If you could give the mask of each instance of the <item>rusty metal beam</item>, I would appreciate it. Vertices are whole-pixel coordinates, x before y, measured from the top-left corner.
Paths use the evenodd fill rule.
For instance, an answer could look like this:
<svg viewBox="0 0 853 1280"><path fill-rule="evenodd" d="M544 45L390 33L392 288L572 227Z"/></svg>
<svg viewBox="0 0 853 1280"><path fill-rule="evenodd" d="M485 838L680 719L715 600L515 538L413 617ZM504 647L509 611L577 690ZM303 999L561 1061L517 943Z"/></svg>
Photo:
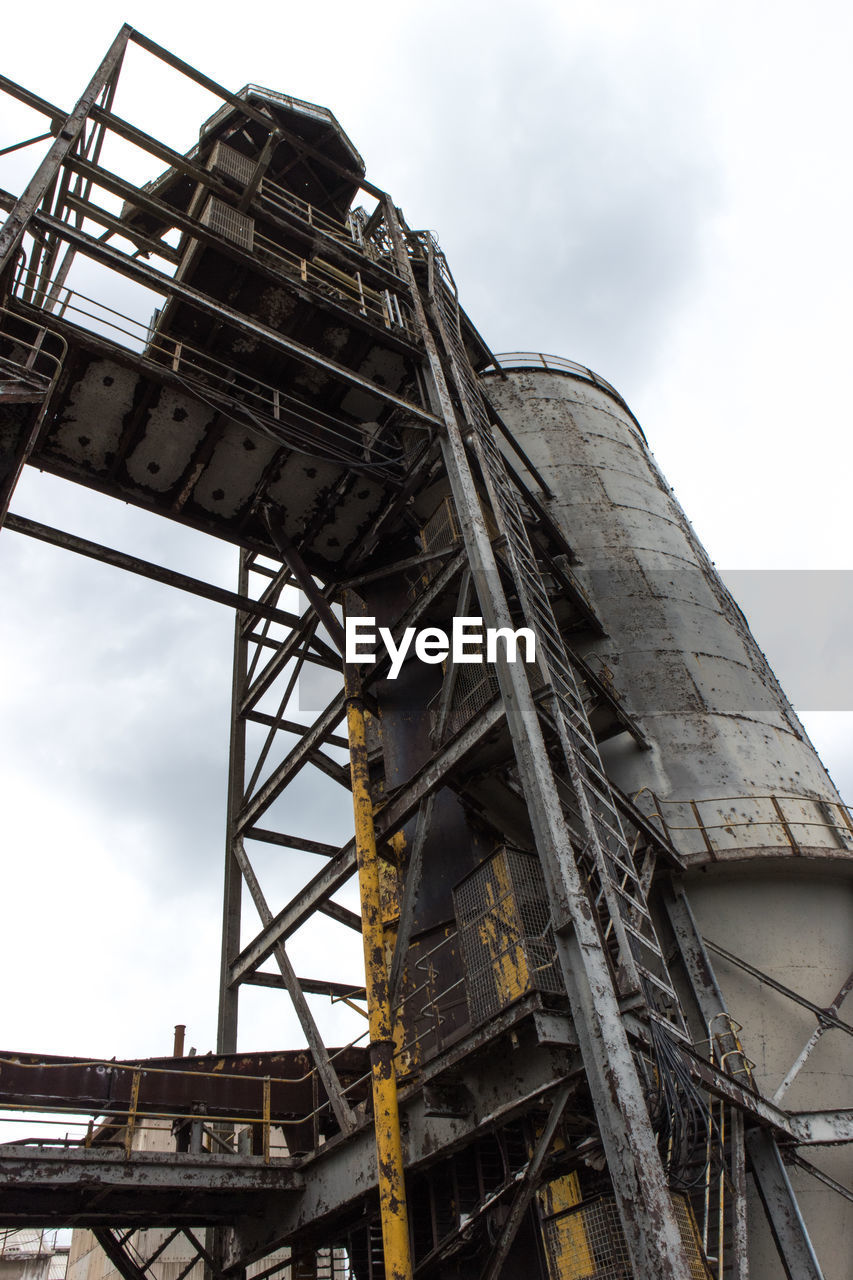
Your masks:
<svg viewBox="0 0 853 1280"><path fill-rule="evenodd" d="M120 1222L129 1226L190 1226L234 1222L236 1201L244 1205L244 1213L264 1213L299 1197L305 1182L293 1159L278 1159L266 1165L262 1157L164 1152L133 1152L128 1158L120 1148L35 1148L10 1144L0 1147L0 1224L8 1226L54 1225L104 1227Z"/></svg>
<svg viewBox="0 0 853 1280"><path fill-rule="evenodd" d="M267 526L274 544L283 561L288 567L292 576L302 590L321 621L342 657L345 649L344 628L333 610L329 600L322 589L317 587L313 577L297 548L286 534L280 512L268 502L264 507Z"/></svg>
<svg viewBox="0 0 853 1280"><path fill-rule="evenodd" d="M664 1172L598 924L579 871L528 675L521 663L511 663L499 651L496 671L539 857L543 869L561 975L568 996L634 1274L636 1280L655 1274L662 1280L689 1280L690 1266L676 1220ZM464 442L472 426L458 418L393 205L387 198L384 211L399 267L409 280L432 381L433 403L443 422L442 452L485 625L515 629Z"/></svg>
<svg viewBox="0 0 853 1280"><path fill-rule="evenodd" d="M32 222L40 228L75 246L85 256L158 293L177 298L183 302L219 319L263 342L273 349L318 369L346 384L353 385L382 401L404 411L413 421L412 426L421 423L434 427L439 425L437 419L419 406L339 363L319 353L265 324L250 317L225 303L213 299L201 291L107 245L102 241L44 212L34 211L29 215Z"/></svg>
<svg viewBox="0 0 853 1280"><path fill-rule="evenodd" d="M230 607L242 612L260 617L292 627L300 622L300 615L262 603L241 592L236 593L106 546L10 512L6 517L5 528L89 558Z"/></svg>
<svg viewBox="0 0 853 1280"><path fill-rule="evenodd" d="M292 142L306 154L318 160L326 167L378 198L385 194L381 189L366 181L364 174L333 161L317 148L280 125L244 99L228 90L164 48L135 30L131 30L130 37L132 41L203 87L268 128L274 126L285 139Z"/></svg>
<svg viewBox="0 0 853 1280"><path fill-rule="evenodd" d="M306 1000L282 941L277 941L272 951L315 1062L318 1074L323 1083L336 1118L343 1133L351 1133L355 1126L355 1117L344 1095L341 1084L321 1035ZM263 926L269 926L273 918L241 839L234 840L233 851Z"/></svg>
<svg viewBox="0 0 853 1280"><path fill-rule="evenodd" d="M797 1165L810 1175L837 1193L843 1198L853 1203L853 1190L843 1185L802 1157L799 1153L788 1151L786 1155L788 1163Z"/></svg>
<svg viewBox="0 0 853 1280"><path fill-rule="evenodd" d="M486 1267L482 1273L481 1280L500 1280L502 1270L518 1230L537 1188L539 1175L548 1153L558 1125L572 1089L571 1085L565 1084L558 1089L552 1103L548 1118L542 1132L538 1137L534 1149L511 1204L507 1217Z"/></svg>
<svg viewBox="0 0 853 1280"><path fill-rule="evenodd" d="M229 969L233 957L240 949L243 881L242 871L234 850L234 824L243 800L246 762L246 721L238 712L248 674L248 643L239 613L235 618L232 664L232 683L230 711L226 830L224 869L222 932L221 939L217 1030L217 1050L222 1053L236 1053L238 1038L239 993L228 981ZM240 550L238 584L240 594L245 595L249 589L251 556L244 550ZM255 656L260 657L261 650L259 646ZM268 589L275 586L275 579Z"/></svg>
<svg viewBox="0 0 853 1280"><path fill-rule="evenodd" d="M445 560L454 553L452 548L432 552L417 554L345 581L341 585L343 589L354 589L370 583L400 574L410 569L422 569L423 566L439 560Z"/></svg>
<svg viewBox="0 0 853 1280"><path fill-rule="evenodd" d="M33 215L53 182L65 158L78 143L86 122L99 95L120 66L132 29L124 23L84 92L70 114L65 118L57 137L0 230L0 280L8 268Z"/></svg>
<svg viewBox="0 0 853 1280"><path fill-rule="evenodd" d="M252 827L245 832L245 838L282 846L288 848L305 851L327 857L334 857L338 852L338 847L327 843L308 839L300 836L282 833L262 828Z"/></svg>
<svg viewBox="0 0 853 1280"><path fill-rule="evenodd" d="M347 1000L366 1000L365 987L353 987L347 984L321 979L311 979L299 976L298 981L303 993L324 996L335 1002ZM249 985L281 990L287 988L284 980L280 975L256 971L243 980Z"/></svg>
<svg viewBox="0 0 853 1280"><path fill-rule="evenodd" d="M0 74L0 90L19 101L33 110L50 118L53 124L57 125L68 118L68 113L63 109L52 104L16 82Z"/></svg>
<svg viewBox="0 0 853 1280"><path fill-rule="evenodd" d="M477 716L407 783L376 816L376 826L381 837L386 838L395 832L414 814L421 803L432 791L446 784L450 774L469 759L481 743L503 723L505 714L502 704L497 700ZM290 937L322 903L351 877L355 870L354 841L349 841L244 949L231 967L230 982L240 982L270 955L277 939Z"/></svg>
<svg viewBox="0 0 853 1280"><path fill-rule="evenodd" d="M238 709L240 716L246 715L269 689L304 641L306 634L316 627L316 618L310 607L297 621L289 635L282 642L271 641L253 636L245 637L257 643L266 642L276 646L277 651L254 679L252 667L247 672L248 688L241 688ZM329 646L316 636L312 636L311 643L323 657L330 655L334 660L336 669L340 669L337 656ZM331 724L329 732L333 729Z"/></svg>
<svg viewBox="0 0 853 1280"><path fill-rule="evenodd" d="M244 834L266 811L305 764L309 763L313 755L329 734L343 719L345 712L344 696L342 691L329 704L260 789L244 805L235 822L235 830Z"/></svg>
<svg viewBox="0 0 853 1280"><path fill-rule="evenodd" d="M742 969L763 984L768 986L810 1011L822 1022L831 1027L838 1029L853 1037L853 1025L846 1023L829 1009L824 1009L786 986L743 959L733 954L707 938L702 939L706 947L729 962Z"/></svg>
<svg viewBox="0 0 853 1280"><path fill-rule="evenodd" d="M790 1280L825 1280L816 1255L778 1148L770 1135L760 1130L754 1130L746 1134L746 1148L755 1181L786 1276Z"/></svg>
<svg viewBox="0 0 853 1280"><path fill-rule="evenodd" d="M228 978L230 986L241 982L269 956L280 939L286 939L300 927L327 898L349 880L355 870L354 842L350 840L308 883L258 934L240 953L230 966Z"/></svg>
<svg viewBox="0 0 853 1280"><path fill-rule="evenodd" d="M249 722L300 736L311 726L302 722L294 721L284 718L278 718L266 713L252 711L245 714L245 719ZM347 742L341 735L330 733L326 740L327 745L340 747L346 750ZM278 647L278 642L269 639L268 645ZM251 633L247 638L255 640Z"/></svg>
<svg viewBox="0 0 853 1280"><path fill-rule="evenodd" d="M254 1121L263 1118L262 1083L270 1080L270 1112L273 1123L307 1117L318 1104L311 1059L307 1048L263 1053L217 1054L115 1061L0 1050L0 1105L20 1111L43 1107L58 1113L122 1117L128 1112L134 1074L140 1073L138 1104L140 1114L165 1111L184 1114L202 1099L209 1117L238 1114ZM348 1087L363 1076L368 1064L365 1050L351 1047L331 1050ZM325 1098L321 1085L320 1102Z"/></svg>
<svg viewBox="0 0 853 1280"><path fill-rule="evenodd" d="M94 1233L96 1241L123 1280L149 1280L146 1270L137 1264L125 1248L123 1240L119 1239L113 1230L109 1227L95 1228Z"/></svg>
<svg viewBox="0 0 853 1280"><path fill-rule="evenodd" d="M826 1015L836 1016L842 1003L853 988L853 971L844 982L823 1016L818 1016L818 1025L803 1047L774 1094L773 1101L779 1103L796 1078L800 1071L807 1061L819 1041L825 1033L830 1028L825 1019Z"/></svg>
<svg viewBox="0 0 853 1280"><path fill-rule="evenodd" d="M308 760L314 750L342 720L345 713L345 699L342 691L335 697L264 785L243 808L236 825L238 831L244 831L255 823L276 799ZM429 586L392 629L397 640L407 626L415 625L437 597L452 580L460 569L463 557L461 551L432 581ZM387 657L377 663L365 676L365 685L383 670L389 661Z"/></svg>
<svg viewBox="0 0 853 1280"><path fill-rule="evenodd" d="M834 1145L853 1143L853 1109L840 1109L830 1111L790 1112L790 1122L799 1144L804 1145Z"/></svg>
<svg viewBox="0 0 853 1280"><path fill-rule="evenodd" d="M696 1084L709 1093L729 1103L743 1112L753 1122L757 1123L781 1139L794 1139L796 1134L791 1116L762 1097L752 1089L743 1086L716 1065L694 1051L687 1050L685 1046L679 1046L686 1065Z"/></svg>
<svg viewBox="0 0 853 1280"><path fill-rule="evenodd" d="M356 932L361 932L362 926L361 916L331 899L327 899L318 906L319 911Z"/></svg>

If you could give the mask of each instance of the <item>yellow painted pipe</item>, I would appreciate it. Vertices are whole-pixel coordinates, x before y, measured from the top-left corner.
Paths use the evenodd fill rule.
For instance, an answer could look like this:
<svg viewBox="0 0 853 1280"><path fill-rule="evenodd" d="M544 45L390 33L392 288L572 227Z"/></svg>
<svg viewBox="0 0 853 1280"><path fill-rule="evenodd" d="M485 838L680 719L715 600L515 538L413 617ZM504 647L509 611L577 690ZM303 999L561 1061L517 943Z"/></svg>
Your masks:
<svg viewBox="0 0 853 1280"><path fill-rule="evenodd" d="M345 675L350 763L355 821L355 836L361 907L367 1001L369 1021L373 1103L385 1272L387 1280L412 1280L412 1269L399 1118L389 988L383 929L380 878L369 778L364 709L357 669L347 665Z"/></svg>

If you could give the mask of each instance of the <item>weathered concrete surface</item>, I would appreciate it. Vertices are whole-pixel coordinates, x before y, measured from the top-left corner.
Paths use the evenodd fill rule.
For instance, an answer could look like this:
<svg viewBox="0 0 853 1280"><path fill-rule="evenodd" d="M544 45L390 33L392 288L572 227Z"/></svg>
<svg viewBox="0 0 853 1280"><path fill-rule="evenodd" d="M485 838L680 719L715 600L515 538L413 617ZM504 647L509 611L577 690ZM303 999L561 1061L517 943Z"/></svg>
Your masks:
<svg viewBox="0 0 853 1280"><path fill-rule="evenodd" d="M556 495L548 505L582 562L575 568L609 634L581 642L585 658L608 673L653 745L643 753L626 734L602 748L612 778L632 796L646 786L655 792L672 837L691 869L685 885L702 934L824 1009L831 1003L853 967L852 841L844 826L839 797L761 651L658 469L637 424L619 401L589 381L551 370L510 369L508 379L486 378L487 389L502 417ZM814 1014L724 959L711 956L728 1009L743 1025L742 1040L760 1086L771 1097L817 1026ZM789 1174L827 1279L846 1280L853 1249L852 1204L796 1167ZM781 1104L795 1112L850 1107L850 1036L834 1029L824 1034ZM782 1268L757 1198L749 1206L750 1280L777 1280ZM803 1148L804 1157L846 1186L853 1180L853 1148ZM656 807L647 791L637 799L649 813ZM851 1022L851 1007L842 1005L839 1016Z"/></svg>
<svg viewBox="0 0 853 1280"><path fill-rule="evenodd" d="M853 856L853 837L838 809L840 799L744 619L670 491L631 415L601 388L559 372L527 369L485 379L488 392L511 430L556 494L548 505L582 562L576 568L609 635L579 642L584 657L608 674L654 745L644 753L625 735L602 749L613 779L629 794L650 786L663 805L663 814L678 847L689 861L777 855L798 848L802 856ZM655 806L646 792L639 802L650 811ZM769 798L782 798L782 817ZM690 802L697 802L704 834Z"/></svg>

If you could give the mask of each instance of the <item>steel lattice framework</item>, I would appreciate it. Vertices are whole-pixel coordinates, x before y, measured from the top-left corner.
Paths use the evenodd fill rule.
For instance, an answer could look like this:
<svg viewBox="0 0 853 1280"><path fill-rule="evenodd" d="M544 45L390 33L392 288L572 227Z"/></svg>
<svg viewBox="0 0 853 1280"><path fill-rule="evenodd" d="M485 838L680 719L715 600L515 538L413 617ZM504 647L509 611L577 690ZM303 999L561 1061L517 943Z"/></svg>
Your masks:
<svg viewBox="0 0 853 1280"><path fill-rule="evenodd" d="M7 527L216 599L236 610L218 1055L110 1065L13 1056L0 1069L4 1105L50 1104L99 1119L77 1147L0 1152L4 1223L69 1222L90 1227L125 1280L140 1280L178 1232L212 1274L271 1273L365 1277L559 1275L710 1276L706 1255L746 1277L746 1161L762 1194L788 1275L820 1276L779 1152L804 1142L804 1124L758 1093L678 877L682 861L666 830L609 781L597 746L620 733L648 746L629 704L581 658L577 641L602 627L572 569L573 547L547 511L548 487L492 408L477 375L497 362L459 306L455 283L435 238L411 229L389 196L365 180L362 161L330 112L252 85L233 95L131 28L124 26L70 115L4 79L1 87L48 119L52 145L0 231L0 509ZM225 591L13 515L9 500L27 462L239 545L238 590ZM476 612L490 628L529 628L536 637L536 662L512 662L500 646L493 671L458 664L410 664L391 682L386 656L359 665L343 662L343 619L372 616L396 636ZM223 102L187 155L174 152L112 109L123 56L132 43L216 95ZM249 985L292 1004L308 1048L249 1055L238 1052L239 994ZM290 940L313 929L319 939L363 937L366 975L299 976ZM148 326L82 294L72 272L81 260L163 299ZM323 840L299 789L307 770L354 797L355 835L341 846ZM327 998L368 1014L370 1034L345 1047L327 1045L316 1009ZM162 172L143 187L100 164L108 135L144 150ZM174 1127L176 1151L141 1152L134 1136L150 1120ZM309 670L324 675L326 703L307 720L297 698ZM168 1229L146 1256L134 1231ZM838 1141L845 1118L826 1121Z"/></svg>

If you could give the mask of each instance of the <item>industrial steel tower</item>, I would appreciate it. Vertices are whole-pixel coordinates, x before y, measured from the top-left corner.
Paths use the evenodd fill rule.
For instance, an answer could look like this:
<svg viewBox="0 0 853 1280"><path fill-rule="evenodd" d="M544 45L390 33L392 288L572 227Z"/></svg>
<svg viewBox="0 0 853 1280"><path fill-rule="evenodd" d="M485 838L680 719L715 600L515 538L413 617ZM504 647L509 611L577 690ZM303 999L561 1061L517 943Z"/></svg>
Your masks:
<svg viewBox="0 0 853 1280"><path fill-rule="evenodd" d="M329 111L254 85L233 94L125 26L71 114L4 79L2 88L47 118L52 145L0 231L0 508L6 527L219 600L236 610L218 1054L110 1064L2 1053L0 1099L7 1109L92 1116L78 1143L0 1146L0 1225L69 1224L89 1231L124 1280L185 1276L196 1265L212 1275L466 1280L733 1277L841 1277L851 1250L842 1160L851 1136L841 1051L852 1031L839 1012L850 985L849 877L853 824L787 701L650 456L642 431L618 393L589 370L548 356L494 357L460 306L452 273L433 235L411 229L389 195L366 181L360 156ZM14 515L8 504L27 462L239 546L238 591L230 593ZM131 42L222 100L189 153L179 154L115 112L113 95ZM271 1029L285 999L296 1012L305 1047L242 1045L239 994L247 984L268 993ZM305 804L305 772L352 793L354 836L341 847L323 839L322 814ZM144 186L100 161L106 138L125 140L152 158ZM347 1045L327 1044L317 1006L331 999L366 1017ZM117 309L115 281L162 299L149 323ZM296 694L312 668L330 680L325 703L307 718ZM292 940L309 935L322 975L296 973ZM490 647L470 620L465 649L442 644L458 619L480 619ZM363 943L364 971L354 976L337 934ZM96 299L80 286L79 264L96 264L103 288ZM389 641L346 651L355 623ZM99 1267L78 1235L77 1274L95 1279Z"/></svg>

